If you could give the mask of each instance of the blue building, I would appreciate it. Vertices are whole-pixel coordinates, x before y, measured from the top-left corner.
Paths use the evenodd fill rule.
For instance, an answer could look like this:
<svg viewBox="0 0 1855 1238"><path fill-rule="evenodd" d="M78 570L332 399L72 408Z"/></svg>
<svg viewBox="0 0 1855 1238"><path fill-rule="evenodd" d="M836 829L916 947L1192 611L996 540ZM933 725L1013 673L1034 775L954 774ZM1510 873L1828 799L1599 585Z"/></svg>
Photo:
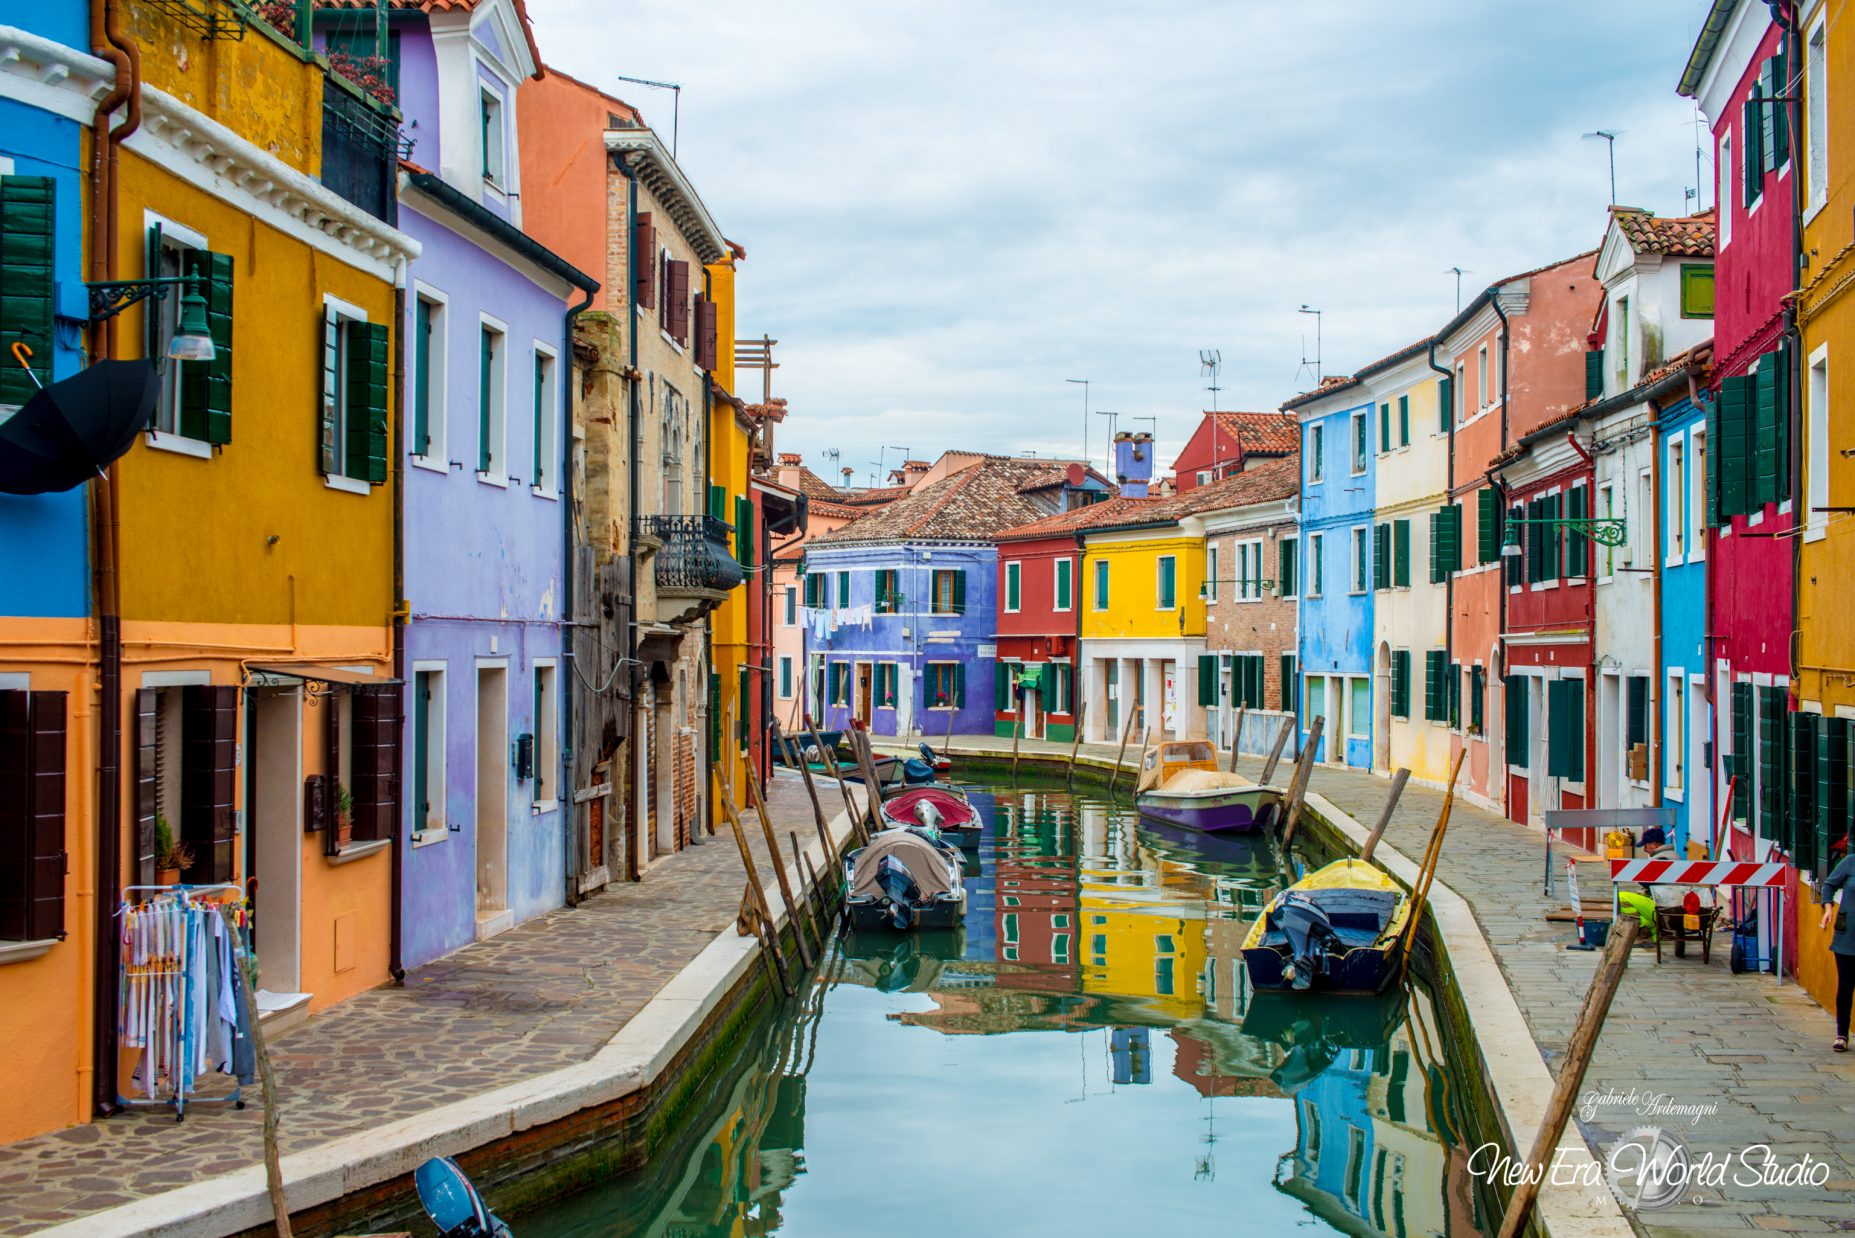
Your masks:
<svg viewBox="0 0 1855 1238"><path fill-rule="evenodd" d="M997 705L995 673L998 637L997 550L991 538L999 532L1094 500L1108 493L1104 478L1079 466L1059 461L988 457L806 545L803 589L807 683L806 709L822 728L845 728L854 717L879 735L992 733Z"/></svg>
<svg viewBox="0 0 1855 1238"><path fill-rule="evenodd" d="M1707 657L1705 637L1707 500L1705 488L1706 414L1703 406L1683 396L1666 407L1655 427L1660 457L1659 545L1662 549L1659 627L1662 636L1657 677L1661 687L1660 774L1663 804L1677 813L1677 852L1684 855L1690 834L1705 846L1712 845L1712 784L1706 759L1712 727L1706 689Z"/></svg>
<svg viewBox="0 0 1855 1238"><path fill-rule="evenodd" d="M1372 526L1376 489L1373 402L1357 403L1361 389L1349 383L1331 394L1307 393L1283 404L1300 418L1302 432L1301 533L1301 594L1298 619L1299 670L1303 685L1300 723L1304 737L1314 716L1325 716L1319 759L1369 769L1373 750L1372 646L1373 630Z"/></svg>

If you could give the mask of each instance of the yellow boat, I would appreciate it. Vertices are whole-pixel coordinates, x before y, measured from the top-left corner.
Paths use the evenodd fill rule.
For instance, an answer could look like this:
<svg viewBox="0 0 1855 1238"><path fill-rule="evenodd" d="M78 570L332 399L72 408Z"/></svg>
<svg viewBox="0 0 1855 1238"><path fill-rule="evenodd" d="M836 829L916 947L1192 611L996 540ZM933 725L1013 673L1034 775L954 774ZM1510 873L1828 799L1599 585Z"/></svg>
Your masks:
<svg viewBox="0 0 1855 1238"><path fill-rule="evenodd" d="M1301 879L1273 899L1253 923L1241 950L1251 982L1257 990L1313 990L1331 993L1374 994L1386 988L1401 974L1406 931L1411 913L1411 897L1390 876L1372 864L1349 858L1335 861Z"/></svg>

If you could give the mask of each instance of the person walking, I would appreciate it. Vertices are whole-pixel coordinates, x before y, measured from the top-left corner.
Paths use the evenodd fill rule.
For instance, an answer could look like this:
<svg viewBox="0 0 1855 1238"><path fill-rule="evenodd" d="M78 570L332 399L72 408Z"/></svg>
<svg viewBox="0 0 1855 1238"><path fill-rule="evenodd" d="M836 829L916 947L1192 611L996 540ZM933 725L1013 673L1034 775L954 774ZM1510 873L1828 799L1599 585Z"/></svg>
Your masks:
<svg viewBox="0 0 1855 1238"><path fill-rule="evenodd" d="M1826 900L1820 924L1820 928L1829 929L1833 918L1835 927L1830 946L1837 968L1835 1011L1837 1035L1832 1043L1834 1052L1846 1052L1848 1047L1851 1001L1855 996L1855 919L1848 915L1848 888L1855 883L1855 851L1843 858L1822 885L1821 894Z"/></svg>

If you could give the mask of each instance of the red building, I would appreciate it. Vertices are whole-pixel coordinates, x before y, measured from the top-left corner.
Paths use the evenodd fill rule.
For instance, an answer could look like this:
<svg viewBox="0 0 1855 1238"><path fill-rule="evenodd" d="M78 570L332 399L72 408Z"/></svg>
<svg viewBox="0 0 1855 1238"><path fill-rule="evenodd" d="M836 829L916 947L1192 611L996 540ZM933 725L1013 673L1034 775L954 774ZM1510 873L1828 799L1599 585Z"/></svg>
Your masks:
<svg viewBox="0 0 1855 1238"><path fill-rule="evenodd" d="M995 713L996 734L1010 736L1022 713L1025 737L1069 742L1075 735L1077 692L1074 672L1080 628L1081 531L1151 499L1116 498L1045 518L996 535L998 563L998 629Z"/></svg>
<svg viewBox="0 0 1855 1238"><path fill-rule="evenodd" d="M1574 435L1579 416L1575 409L1520 437L1515 446L1495 457L1494 470L1504 489L1509 523L1520 545L1503 551L1503 570L1508 598L1504 630L1508 817L1516 822L1541 821L1546 810L1584 808L1590 802L1586 784L1594 765L1590 720L1594 707L1592 661L1594 603L1592 543L1586 534L1569 531L1556 521L1590 519L1594 461ZM1454 667L1446 667L1445 690L1454 698L1466 690L1470 699L1445 702L1451 717L1464 710L1472 719L1485 708L1486 682L1465 684Z"/></svg>
<svg viewBox="0 0 1855 1238"><path fill-rule="evenodd" d="M1682 77L1679 92L1695 99L1710 122L1717 161L1719 212L1716 237L1713 402L1706 417L1706 458L1712 519L1707 544L1710 580L1705 635L1716 754L1713 803L1722 805L1730 780L1738 778L1731 811L1736 855L1764 859L1782 835L1786 774L1793 595L1796 351L1788 337L1784 297L1794 288L1797 246L1792 149L1796 108L1759 100L1797 95L1790 42L1764 3L1718 1L1705 24ZM1785 4L1793 25L1798 6Z"/></svg>
<svg viewBox="0 0 1855 1238"><path fill-rule="evenodd" d="M1278 459L1298 454L1301 432L1295 416L1278 412L1205 412L1200 423L1173 464L1176 489L1180 493L1241 471L1257 461Z"/></svg>

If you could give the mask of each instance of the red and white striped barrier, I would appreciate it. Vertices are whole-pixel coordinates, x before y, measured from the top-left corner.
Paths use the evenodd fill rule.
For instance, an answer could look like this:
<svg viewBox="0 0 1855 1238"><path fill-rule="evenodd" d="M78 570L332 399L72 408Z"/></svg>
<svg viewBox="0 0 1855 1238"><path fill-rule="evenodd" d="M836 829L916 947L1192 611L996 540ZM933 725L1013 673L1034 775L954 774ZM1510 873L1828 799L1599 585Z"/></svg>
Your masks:
<svg viewBox="0 0 1855 1238"><path fill-rule="evenodd" d="M1785 866L1781 864L1722 861L1691 861L1638 858L1610 860L1611 875L1614 883L1665 883L1707 886L1762 887L1781 887L1785 885Z"/></svg>

